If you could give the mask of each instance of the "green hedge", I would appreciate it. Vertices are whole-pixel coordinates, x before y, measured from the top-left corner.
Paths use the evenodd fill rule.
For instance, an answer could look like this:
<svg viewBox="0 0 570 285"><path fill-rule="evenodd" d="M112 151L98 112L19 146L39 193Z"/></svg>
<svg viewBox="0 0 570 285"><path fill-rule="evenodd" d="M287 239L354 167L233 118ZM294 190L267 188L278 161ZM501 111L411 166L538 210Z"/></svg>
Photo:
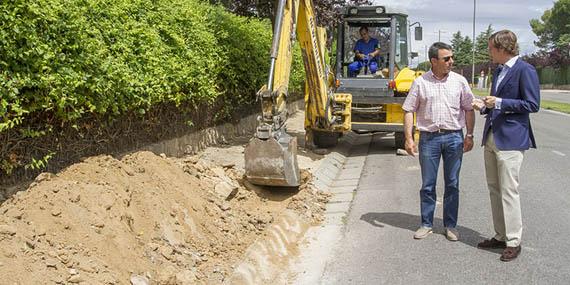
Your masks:
<svg viewBox="0 0 570 285"><path fill-rule="evenodd" d="M235 16L219 6L212 6L198 0L13 0L0 2L0 133L20 128L22 139L48 134L52 125L73 126L73 122L93 115L116 116L132 113L141 114L160 104L200 103L227 100L226 112L254 101L256 91L266 82L271 40L271 26L269 21ZM304 76L299 50L296 46L291 88L299 91ZM43 126L29 126L30 118L49 118ZM7 153L1 153L4 164Z"/></svg>
<svg viewBox="0 0 570 285"><path fill-rule="evenodd" d="M537 68L537 72L539 76L540 82L542 84L563 85L570 85L570 66L562 66L564 67L557 68L547 67Z"/></svg>

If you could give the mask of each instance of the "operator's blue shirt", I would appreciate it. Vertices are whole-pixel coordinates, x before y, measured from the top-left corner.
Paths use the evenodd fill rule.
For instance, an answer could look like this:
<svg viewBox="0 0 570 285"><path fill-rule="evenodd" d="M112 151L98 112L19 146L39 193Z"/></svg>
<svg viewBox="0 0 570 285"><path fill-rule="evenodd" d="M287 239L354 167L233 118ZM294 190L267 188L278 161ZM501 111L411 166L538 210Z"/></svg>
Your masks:
<svg viewBox="0 0 570 285"><path fill-rule="evenodd" d="M379 43L377 39L373 38L369 38L369 40L367 44L363 39L359 39L356 43L354 49L355 53L357 51L366 55L373 52L377 49L379 48Z"/></svg>

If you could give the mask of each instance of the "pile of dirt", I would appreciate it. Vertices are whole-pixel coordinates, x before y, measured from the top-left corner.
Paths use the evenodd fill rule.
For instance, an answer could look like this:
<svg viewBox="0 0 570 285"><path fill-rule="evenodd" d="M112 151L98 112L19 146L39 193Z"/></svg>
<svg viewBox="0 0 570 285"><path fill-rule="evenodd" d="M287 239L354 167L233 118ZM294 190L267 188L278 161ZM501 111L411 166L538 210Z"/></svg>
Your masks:
<svg viewBox="0 0 570 285"><path fill-rule="evenodd" d="M295 211L307 223L313 224L321 222L328 195L315 189L310 182L311 176L308 171L302 171L304 184L296 191L272 191L247 185L243 178L243 169L231 162L216 164L198 155L181 159L158 156L149 152L137 152L118 159L108 156L91 157L56 174L42 173L29 188L14 195L0 206L0 276L5 284L67 284L72 283L95 284L167 284L222 283L231 273L247 249L286 208Z"/></svg>

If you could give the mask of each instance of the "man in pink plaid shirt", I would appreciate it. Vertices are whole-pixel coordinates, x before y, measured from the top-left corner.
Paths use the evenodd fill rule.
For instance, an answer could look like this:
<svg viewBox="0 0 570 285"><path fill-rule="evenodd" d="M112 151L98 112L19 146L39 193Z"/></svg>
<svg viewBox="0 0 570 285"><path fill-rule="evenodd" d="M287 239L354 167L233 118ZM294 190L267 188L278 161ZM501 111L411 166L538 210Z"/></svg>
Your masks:
<svg viewBox="0 0 570 285"><path fill-rule="evenodd" d="M416 156L416 147L412 133L414 113L416 113L416 119L417 127L420 132L419 149L419 159L422 176L422 184L420 192L421 208L421 225L414 235L414 239L423 239L432 233L433 221L436 202L436 183L439 164L442 157L443 162L445 185L443 204L443 222L446 229L446 236L449 241L457 241L460 237L456 229L459 201L459 176L463 153L471 150L473 146L473 133L475 118L472 106L473 94L465 78L451 70L453 63L453 55L451 46L437 41L429 48L429 56L432 67L430 71L415 80L404 103L405 118L404 122L406 141L405 146L407 152L411 155ZM466 128L466 135L463 137L463 128Z"/></svg>

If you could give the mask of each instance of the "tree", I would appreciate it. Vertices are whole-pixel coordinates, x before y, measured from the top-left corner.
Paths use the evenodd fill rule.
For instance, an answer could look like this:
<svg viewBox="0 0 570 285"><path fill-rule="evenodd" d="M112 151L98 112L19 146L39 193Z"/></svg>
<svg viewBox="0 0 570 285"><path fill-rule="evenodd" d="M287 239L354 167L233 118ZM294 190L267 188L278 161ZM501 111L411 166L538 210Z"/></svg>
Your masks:
<svg viewBox="0 0 570 285"><path fill-rule="evenodd" d="M429 71L431 68L431 63L429 61L426 61L419 63L416 69L418 70Z"/></svg>
<svg viewBox="0 0 570 285"><path fill-rule="evenodd" d="M557 50L561 53L562 56L569 58L570 46L570 26L569 22L570 16L570 0L559 0L554 3L553 8L546 10L541 17L541 19L531 19L529 23L533 31L537 36L539 40L534 43L544 51L549 52Z"/></svg>
<svg viewBox="0 0 570 285"><path fill-rule="evenodd" d="M563 52L558 48L554 48L553 50L549 51L540 50L537 52L530 55L524 56L524 60L534 66L538 68L543 67L550 67L559 68L563 66L570 66L570 58L567 53Z"/></svg>
<svg viewBox="0 0 570 285"><path fill-rule="evenodd" d="M491 59L488 50L488 41L490 37L494 32L494 31L491 24L489 24L488 28L484 31L479 34L476 38L475 47L475 62L476 64L485 63L489 62Z"/></svg>
<svg viewBox="0 0 570 285"><path fill-rule="evenodd" d="M471 39L467 36L463 37L459 31L455 33L454 32L451 42L453 50L455 66L466 66L471 64L472 60L472 53L473 45Z"/></svg>
<svg viewBox="0 0 570 285"><path fill-rule="evenodd" d="M220 4L232 12L239 15L253 17L257 17L273 19L278 0L207 0L211 3ZM340 14L343 8L347 6L357 6L372 3L368 0L313 0L317 21L320 26L331 27L340 19Z"/></svg>
<svg viewBox="0 0 570 285"><path fill-rule="evenodd" d="M472 65L473 61L473 43L471 39L467 36L462 36L460 31L459 31L455 33L454 32L451 42L454 52L454 56L455 66L459 67L468 66ZM493 33L492 25L490 23L486 30L482 32L476 37L475 48L475 64L479 64L486 63L490 61L490 56L488 52L488 39Z"/></svg>
<svg viewBox="0 0 570 285"><path fill-rule="evenodd" d="M238 15L250 17L273 18L273 12L278 1L270 0L209 0L210 3L222 5L230 11Z"/></svg>

